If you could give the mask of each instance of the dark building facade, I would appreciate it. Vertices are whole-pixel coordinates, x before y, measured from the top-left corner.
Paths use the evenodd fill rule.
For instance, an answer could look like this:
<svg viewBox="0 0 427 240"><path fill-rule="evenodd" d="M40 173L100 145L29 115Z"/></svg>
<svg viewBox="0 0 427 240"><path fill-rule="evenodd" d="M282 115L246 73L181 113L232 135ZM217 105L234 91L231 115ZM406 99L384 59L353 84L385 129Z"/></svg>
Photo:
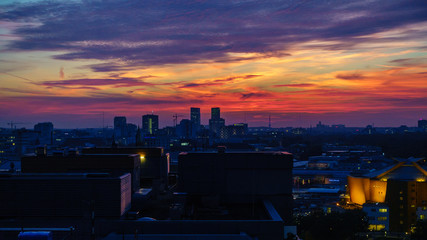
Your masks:
<svg viewBox="0 0 427 240"><path fill-rule="evenodd" d="M200 108L196 108L192 107L190 110L190 117L192 128L192 137L195 137L199 131L200 130L201 120Z"/></svg>
<svg viewBox="0 0 427 240"><path fill-rule="evenodd" d="M267 200L271 202L285 223L291 221L292 211L292 155L284 152L251 152L211 153L183 153L179 155L178 162L178 190L184 192L195 198L214 198L223 204L247 204Z"/></svg>
<svg viewBox="0 0 427 240"><path fill-rule="evenodd" d="M169 155L164 153L163 148L155 148L133 147L120 147L118 148L87 148L82 150L83 154L105 155L118 154L137 154L140 162L140 173L139 175L140 179L139 186L144 187L151 187L154 181L163 185L167 184L167 179L169 171Z"/></svg>
<svg viewBox="0 0 427 240"><path fill-rule="evenodd" d="M5 217L18 217L22 218L33 217L77 217L90 216L92 213L97 216L110 217L120 217L131 207L131 175L128 173L114 177L107 174L49 174L20 174L0 173L0 216ZM92 202L97 204L91 205Z"/></svg>
<svg viewBox="0 0 427 240"><path fill-rule="evenodd" d="M235 137L242 137L247 135L248 133L248 124L244 123L238 123L236 124L235 124L223 127L220 130L220 138L223 139L229 139Z"/></svg>
<svg viewBox="0 0 427 240"><path fill-rule="evenodd" d="M427 131L427 120L420 119L422 120L418 120L418 128L420 128L424 130L425 131Z"/></svg>
<svg viewBox="0 0 427 240"><path fill-rule="evenodd" d="M48 145L53 143L53 124L50 122L42 122L44 123L39 123L34 126L34 131L38 132L39 142L42 145Z"/></svg>
<svg viewBox="0 0 427 240"><path fill-rule="evenodd" d="M221 130L225 125L225 121L224 119L220 117L220 108L218 107L216 107L211 109L211 118L209 121L209 128L212 134L219 135Z"/></svg>
<svg viewBox="0 0 427 240"><path fill-rule="evenodd" d="M109 173L117 175L119 174L130 173L132 180L132 191L138 191L140 187L140 177L141 169L140 156L136 154L131 155L129 154L99 154L69 155L66 156L62 155L48 155L41 154L37 155L28 155L21 158L21 171L24 173Z"/></svg>
<svg viewBox="0 0 427 240"><path fill-rule="evenodd" d="M152 135L156 133L158 129L159 125L159 117L158 115L150 114L148 115L143 115L142 118L142 133L145 135Z"/></svg>
<svg viewBox="0 0 427 240"><path fill-rule="evenodd" d="M126 136L126 130L127 124L126 117L122 116L118 116L114 117L114 133L116 138L121 138Z"/></svg>

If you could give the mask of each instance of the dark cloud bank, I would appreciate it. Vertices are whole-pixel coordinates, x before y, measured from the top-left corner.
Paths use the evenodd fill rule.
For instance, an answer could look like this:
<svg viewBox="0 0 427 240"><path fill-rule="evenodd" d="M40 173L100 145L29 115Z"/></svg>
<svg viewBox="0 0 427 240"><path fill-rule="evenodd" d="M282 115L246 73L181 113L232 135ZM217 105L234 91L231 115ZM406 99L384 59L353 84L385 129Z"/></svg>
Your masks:
<svg viewBox="0 0 427 240"><path fill-rule="evenodd" d="M246 52L259 53L259 57L286 56L286 49L294 44L311 40L332 40L336 43L326 47L333 49L347 49L361 42L373 40L362 36L413 23L427 21L427 1L392 0L388 1L234 1L227 0L220 1L94 1L72 2L45 1L34 3L9 5L0 10L0 20L33 23L17 28L14 33L21 39L10 43L8 51L35 50L59 50L67 52L54 57L67 60L88 59L104 60L105 63L88 66L93 70L103 72L126 70L156 65L213 61L221 62L245 60L228 56L228 52Z"/></svg>

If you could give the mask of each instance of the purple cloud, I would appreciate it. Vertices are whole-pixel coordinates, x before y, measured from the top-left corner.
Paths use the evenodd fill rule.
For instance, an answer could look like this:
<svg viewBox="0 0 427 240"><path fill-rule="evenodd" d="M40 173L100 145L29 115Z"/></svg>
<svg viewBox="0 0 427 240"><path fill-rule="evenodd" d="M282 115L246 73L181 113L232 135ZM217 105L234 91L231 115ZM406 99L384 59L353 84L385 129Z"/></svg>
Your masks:
<svg viewBox="0 0 427 240"><path fill-rule="evenodd" d="M352 73L354 74L339 74L335 76L336 78L346 80L359 80L367 78L361 74L357 73Z"/></svg>
<svg viewBox="0 0 427 240"><path fill-rule="evenodd" d="M272 86L274 87L285 87L298 88L313 87L318 86L314 84L304 83L300 83L302 84L282 84Z"/></svg>
<svg viewBox="0 0 427 240"><path fill-rule="evenodd" d="M409 4L406 0L374 1L342 1L338 0L322 4L316 1L270 1L266 2L250 1L174 1L166 3L161 1L116 1L55 2L49 1L9 5L0 10L0 20L12 22L35 22L40 24L18 26L14 33L18 38L7 46L8 51L32 50L61 51L55 58L64 60L91 59L103 60L105 63L88 66L94 71L104 72L126 70L157 65L213 61L222 62L248 60L255 58L285 56L284 52L295 44L313 40L329 40L334 43L328 46L322 45L318 47L333 49L348 49L360 43L379 40L367 35L414 23L419 23L427 20L427 3L423 1L413 1ZM246 53L248 52L260 54L255 57L231 57L228 52ZM420 39L425 39L425 32L410 33ZM405 41L405 37L389 39L391 41Z"/></svg>
<svg viewBox="0 0 427 240"><path fill-rule="evenodd" d="M76 79L56 81L45 81L40 84L47 87L56 87L79 86L85 86L84 88L82 87L79 89L94 89L87 86L112 86L118 88L124 87L145 86L152 86L160 84L155 84L142 81L142 79L150 78L155 77L150 75L148 76L144 76L137 78L118 78L96 79Z"/></svg>
<svg viewBox="0 0 427 240"><path fill-rule="evenodd" d="M263 98L271 96L271 94L266 92L248 92L246 93L240 93L241 97L240 98L241 100L245 100L251 98Z"/></svg>
<svg viewBox="0 0 427 240"><path fill-rule="evenodd" d="M261 76L263 75L247 74L249 75L238 76L234 76L220 79L216 79L204 82L193 82L184 84L178 87L179 88L194 88L199 87L218 86L225 85L225 84L233 82L236 80L241 79L246 80L244 79L249 79Z"/></svg>

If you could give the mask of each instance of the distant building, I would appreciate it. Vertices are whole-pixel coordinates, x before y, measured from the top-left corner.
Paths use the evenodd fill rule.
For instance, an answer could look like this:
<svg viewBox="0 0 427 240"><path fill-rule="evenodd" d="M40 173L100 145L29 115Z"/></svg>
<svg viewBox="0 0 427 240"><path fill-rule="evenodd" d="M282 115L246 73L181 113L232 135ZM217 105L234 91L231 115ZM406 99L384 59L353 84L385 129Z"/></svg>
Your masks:
<svg viewBox="0 0 427 240"><path fill-rule="evenodd" d="M142 131L144 135L152 135L156 133L158 129L159 125L159 115L149 114L147 115L143 115L142 118Z"/></svg>
<svg viewBox="0 0 427 240"><path fill-rule="evenodd" d="M229 139L235 137L242 137L247 135L248 133L248 124L244 123L239 123L231 125L224 127L223 126L220 130L220 138L223 139Z"/></svg>
<svg viewBox="0 0 427 240"><path fill-rule="evenodd" d="M50 122L42 122L44 123L39 123L34 126L34 131L38 132L39 134L39 141L41 145L48 145L53 144L53 124Z"/></svg>
<svg viewBox="0 0 427 240"><path fill-rule="evenodd" d="M127 124L126 117L122 116L118 116L114 117L114 133L116 138L121 138L126 136L126 128Z"/></svg>
<svg viewBox="0 0 427 240"><path fill-rule="evenodd" d="M125 145L127 144L126 140L127 134L127 126L126 117L122 116L118 116L114 117L114 136L117 143L121 145Z"/></svg>
<svg viewBox="0 0 427 240"><path fill-rule="evenodd" d="M209 128L212 134L219 135L220 133L221 127L222 129L225 125L225 121L224 119L220 117L220 108L218 107L211 109L211 118L209 121Z"/></svg>
<svg viewBox="0 0 427 240"><path fill-rule="evenodd" d="M418 120L418 128L420 128L424 130L425 131L427 131L427 120L420 119L422 120Z"/></svg>
<svg viewBox="0 0 427 240"><path fill-rule="evenodd" d="M214 107L216 108L211 108L211 119L220 119L220 108L218 107Z"/></svg>
<svg viewBox="0 0 427 240"><path fill-rule="evenodd" d="M177 125L176 129L176 133L178 137L189 139L190 138L194 135L191 134L193 133L192 129L193 125L191 121L187 119L182 119L179 125Z"/></svg>
<svg viewBox="0 0 427 240"><path fill-rule="evenodd" d="M190 111L190 118L192 127L191 132L192 137L195 137L199 131L200 130L201 120L200 108L194 108L192 107Z"/></svg>

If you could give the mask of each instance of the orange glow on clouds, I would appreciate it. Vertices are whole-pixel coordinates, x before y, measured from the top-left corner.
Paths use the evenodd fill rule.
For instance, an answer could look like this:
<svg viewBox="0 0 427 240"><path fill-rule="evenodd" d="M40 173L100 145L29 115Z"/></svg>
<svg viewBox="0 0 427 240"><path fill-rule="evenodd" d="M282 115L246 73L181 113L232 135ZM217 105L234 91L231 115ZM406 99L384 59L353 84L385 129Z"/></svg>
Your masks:
<svg viewBox="0 0 427 240"><path fill-rule="evenodd" d="M19 51L3 55L2 69L0 73L0 111L4 122L33 115L38 117L36 121L46 121L43 116L62 115L86 115L90 117L106 111L110 116L123 115L138 117L153 110L170 116L174 113L188 113L190 107L201 107L203 113L208 114L210 107L219 106L222 112L234 117L242 113L252 113L249 122L266 113L285 118L292 114L317 114L323 116L330 114L344 114L364 113L375 114L411 111L410 118L427 117L427 51L425 38L416 38L406 41L394 40L412 34L422 35L427 29L424 23L410 24L351 38L352 42L347 42L338 38L322 39L309 39L282 46L276 42L272 50L245 52L231 48L224 55L179 63L141 65L141 67L125 68L132 60L118 59L116 64L124 67L115 71L105 72L91 70L88 66L109 62L100 60L67 61L55 59L58 54L67 54L67 51L56 52L52 50L39 52ZM112 48L116 46L131 48L149 45L168 45L173 41L143 41L136 43L121 41L93 40L70 43L71 47L76 45L89 47L94 45ZM336 14L343 22L362 17L358 15ZM346 123L351 117L339 119L335 123ZM9 41L16 39L10 36Z"/></svg>

